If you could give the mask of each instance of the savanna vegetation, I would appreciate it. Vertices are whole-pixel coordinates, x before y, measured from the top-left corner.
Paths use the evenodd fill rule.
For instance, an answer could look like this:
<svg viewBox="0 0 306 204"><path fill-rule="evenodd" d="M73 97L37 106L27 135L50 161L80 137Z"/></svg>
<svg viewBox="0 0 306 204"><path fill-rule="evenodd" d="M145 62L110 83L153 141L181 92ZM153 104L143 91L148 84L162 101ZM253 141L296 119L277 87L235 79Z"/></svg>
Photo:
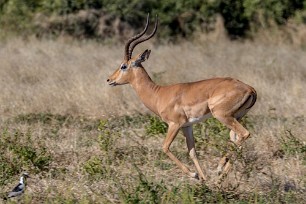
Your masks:
<svg viewBox="0 0 306 204"><path fill-rule="evenodd" d="M61 0L4 0L0 2L0 16L1 32L18 33L24 35L31 35L55 37L64 34L79 38L93 38L106 40L111 37L126 37L130 34L129 30L139 30L147 13L159 16L160 24L163 28L159 32L160 37L172 40L178 36L190 38L194 32L209 32L215 29L216 16L221 16L224 20L224 27L231 38L252 37L259 30L271 27L286 25L290 19L294 25L306 24L306 0L268 0L264 1L244 0L213 0L209 1L195 0L149 0L145 1L139 0Z"/></svg>
<svg viewBox="0 0 306 204"><path fill-rule="evenodd" d="M218 203L306 203L306 147L305 122L306 104L305 1L252 1L246 0L228 1L224 0L202 1L149 1L93 0L61 1L5 0L0 2L0 88L0 203ZM157 38L138 46L135 50L136 54L148 48L152 50L150 59L143 65L156 83L165 84L192 81L219 76L231 76L251 85L257 90L259 100L243 120L243 124L250 130L251 136L241 150L228 143L229 130L215 119L210 119L193 127L200 164L208 177L206 184L188 177L162 152L162 143L168 126L144 107L130 86L110 87L105 81L123 59L124 40L143 28L144 20L147 14L159 15L160 23ZM28 179L25 194L21 199L4 200L6 193L17 184L20 174L26 170L32 178ZM175 155L195 171L193 164L188 155L184 137L180 132L171 148ZM233 153L233 167L229 174L218 183L216 168L221 157L228 151Z"/></svg>

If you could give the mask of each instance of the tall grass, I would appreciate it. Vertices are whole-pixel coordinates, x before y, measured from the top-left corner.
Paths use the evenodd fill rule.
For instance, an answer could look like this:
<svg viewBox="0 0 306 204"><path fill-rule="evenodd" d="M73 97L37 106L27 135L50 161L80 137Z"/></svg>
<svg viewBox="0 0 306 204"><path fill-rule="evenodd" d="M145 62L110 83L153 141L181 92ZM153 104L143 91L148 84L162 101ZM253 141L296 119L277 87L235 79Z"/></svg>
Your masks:
<svg viewBox="0 0 306 204"><path fill-rule="evenodd" d="M46 112L69 114L82 114L95 117L114 115L124 115L137 112L146 113L146 109L129 86L109 87L106 82L107 77L118 67L123 57L123 45L117 46L105 46L90 41L66 43L62 41L38 41L33 39L27 41L17 39L6 42L1 42L0 55L0 84L1 88L0 103L0 114L4 116L17 115L21 113ZM272 113L277 115L288 116L303 115L306 111L306 88L306 63L305 52L299 49L280 44L269 45L261 43L244 42L246 43L222 41L213 43L201 43L183 42L177 45L166 45L154 46L146 43L135 50L135 54L146 48L152 49L151 58L144 65L154 81L160 84L168 84L199 80L219 76L227 76L234 77L254 87L258 92L258 100L251 114L261 114Z"/></svg>

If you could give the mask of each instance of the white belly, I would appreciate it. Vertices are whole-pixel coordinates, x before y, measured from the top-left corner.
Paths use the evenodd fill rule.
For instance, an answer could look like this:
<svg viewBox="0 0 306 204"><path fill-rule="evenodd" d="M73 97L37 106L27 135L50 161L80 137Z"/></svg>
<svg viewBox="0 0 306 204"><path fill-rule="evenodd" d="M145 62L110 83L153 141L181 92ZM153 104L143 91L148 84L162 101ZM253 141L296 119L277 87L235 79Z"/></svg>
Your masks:
<svg viewBox="0 0 306 204"><path fill-rule="evenodd" d="M213 115L210 113L207 114L200 117L194 117L188 118L188 122L183 125L182 127L185 127L190 126L196 123L198 123L211 117Z"/></svg>

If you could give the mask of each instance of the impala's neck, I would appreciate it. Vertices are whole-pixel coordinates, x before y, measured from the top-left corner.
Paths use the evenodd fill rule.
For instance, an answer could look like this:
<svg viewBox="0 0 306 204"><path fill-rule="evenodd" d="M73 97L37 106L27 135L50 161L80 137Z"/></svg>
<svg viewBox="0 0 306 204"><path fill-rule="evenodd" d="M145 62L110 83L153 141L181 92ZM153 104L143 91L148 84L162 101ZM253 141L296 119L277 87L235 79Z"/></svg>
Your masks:
<svg viewBox="0 0 306 204"><path fill-rule="evenodd" d="M144 68L138 68L134 71L134 75L135 74L133 79L130 83L146 107L148 108L155 113L158 114L157 107L156 108L157 96L158 92L160 88L160 86L155 84L147 73Z"/></svg>

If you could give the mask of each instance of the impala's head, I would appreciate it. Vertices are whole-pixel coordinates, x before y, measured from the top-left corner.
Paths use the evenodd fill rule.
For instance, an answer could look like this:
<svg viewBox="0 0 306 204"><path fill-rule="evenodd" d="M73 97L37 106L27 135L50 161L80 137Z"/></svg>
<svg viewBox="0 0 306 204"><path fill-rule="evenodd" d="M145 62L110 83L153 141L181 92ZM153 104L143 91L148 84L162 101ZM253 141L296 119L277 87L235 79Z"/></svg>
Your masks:
<svg viewBox="0 0 306 204"><path fill-rule="evenodd" d="M148 59L151 51L150 50L146 50L140 54L134 57L132 57L132 53L136 45L148 40L153 37L156 32L158 23L157 15L156 18L155 25L154 29L151 34L141 39L141 38L146 32L148 28L149 22L149 13L147 17L146 25L143 31L135 36L129 39L125 46L124 59L122 63L121 63L119 67L107 80L108 84L113 86L117 85L121 85L129 83L132 79L134 70L142 67L141 63Z"/></svg>

